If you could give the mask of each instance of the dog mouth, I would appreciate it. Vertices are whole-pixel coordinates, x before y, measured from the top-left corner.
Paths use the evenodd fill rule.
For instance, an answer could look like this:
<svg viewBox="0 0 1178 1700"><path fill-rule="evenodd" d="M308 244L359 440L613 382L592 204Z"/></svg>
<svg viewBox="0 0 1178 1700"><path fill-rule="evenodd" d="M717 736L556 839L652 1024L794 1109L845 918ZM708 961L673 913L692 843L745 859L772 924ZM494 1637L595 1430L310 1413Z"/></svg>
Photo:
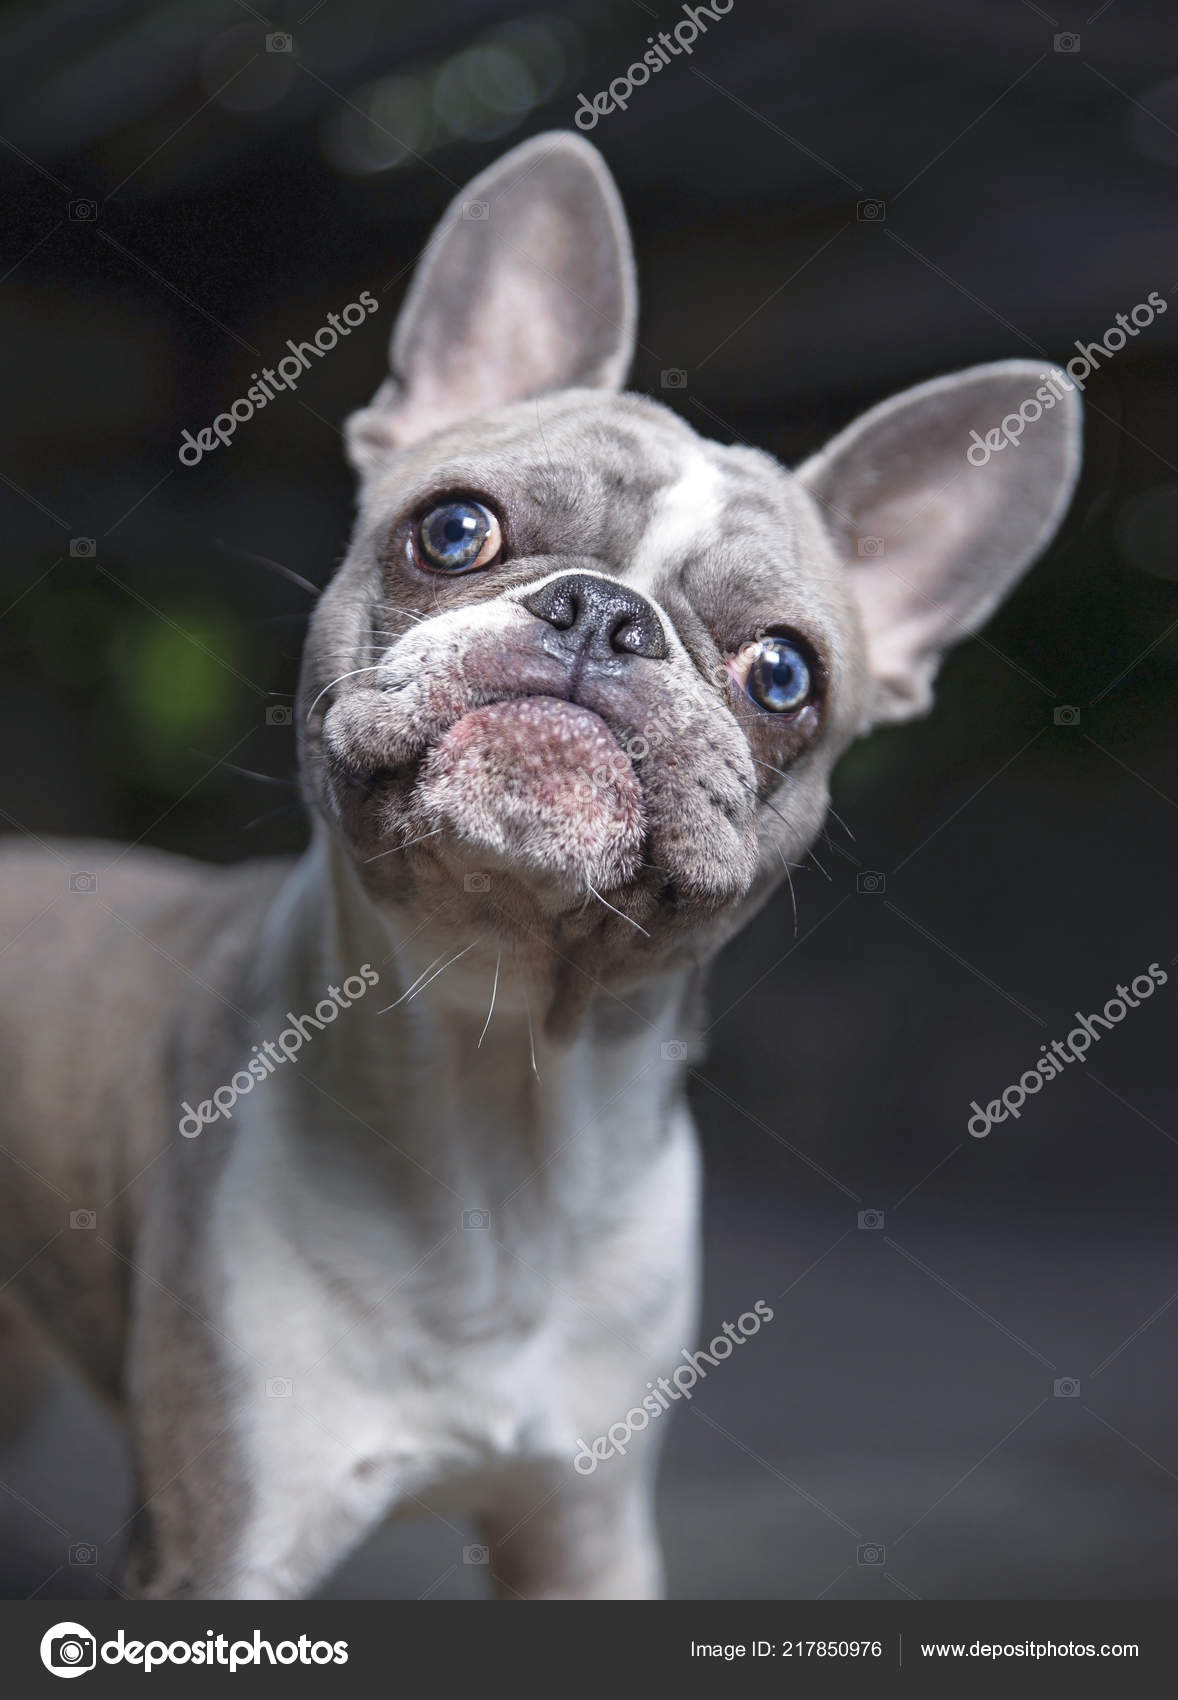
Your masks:
<svg viewBox="0 0 1178 1700"><path fill-rule="evenodd" d="M619 681L582 680L575 702L567 693L567 677L554 677L529 655L505 657L496 649L493 668L467 665L455 677L444 669L421 680L373 688L354 687L330 707L323 720L327 812L340 824L362 879L379 895L406 900L417 890L495 893L522 918L579 913L595 895L640 928L659 905L712 911L745 895L756 874L759 852L750 784L740 771L739 731L700 712L675 712Z"/></svg>
<svg viewBox="0 0 1178 1700"><path fill-rule="evenodd" d="M634 877L647 829L643 792L633 766L603 718L591 709L552 695L528 695L470 708L441 733L424 755L413 790L414 829L442 834L465 854L538 880L577 888L614 886Z"/></svg>

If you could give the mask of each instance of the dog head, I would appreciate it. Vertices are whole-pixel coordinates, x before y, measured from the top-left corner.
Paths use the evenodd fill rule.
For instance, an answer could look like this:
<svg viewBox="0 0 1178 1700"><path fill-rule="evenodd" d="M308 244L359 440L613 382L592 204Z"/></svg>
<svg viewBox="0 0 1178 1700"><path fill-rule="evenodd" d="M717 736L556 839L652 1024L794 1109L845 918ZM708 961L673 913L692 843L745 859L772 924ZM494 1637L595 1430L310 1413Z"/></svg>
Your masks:
<svg viewBox="0 0 1178 1700"><path fill-rule="evenodd" d="M391 374L347 429L363 489L350 551L316 611L304 666L299 712L305 784L378 905L445 908L458 932L594 954L596 972L633 977L718 944L803 855L823 824L832 765L850 740L873 725L925 712L943 650L976 631L1053 533L1068 502L1079 459L1078 399L1027 361L985 366L921 385L873 409L792 475L763 452L706 441L659 403L619 393L635 341L635 289L626 225L614 186L596 151L579 137L554 133L522 145L477 179L449 210L427 247L392 337ZM972 437L1039 392L1039 417L1021 441L979 467L965 457Z"/></svg>

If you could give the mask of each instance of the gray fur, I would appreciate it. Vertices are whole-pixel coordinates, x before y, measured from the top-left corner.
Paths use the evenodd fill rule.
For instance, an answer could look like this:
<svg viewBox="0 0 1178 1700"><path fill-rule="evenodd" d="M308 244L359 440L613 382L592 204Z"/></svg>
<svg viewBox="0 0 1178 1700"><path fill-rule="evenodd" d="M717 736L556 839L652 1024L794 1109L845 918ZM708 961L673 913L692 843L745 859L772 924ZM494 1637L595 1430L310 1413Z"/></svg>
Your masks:
<svg viewBox="0 0 1178 1700"><path fill-rule="evenodd" d="M363 490L352 544L311 622L297 711L304 792L315 823L313 846L297 865L215 870L146 852L76 845L7 852L0 927L6 1097L0 1141L0 1274L127 1414L141 1479L128 1587L138 1595L243 1598L306 1593L379 1518L425 1494L483 1517L501 1589L512 1594L652 1594L661 1584L649 1502L656 1442L587 1482L570 1471L571 1440L620 1418L693 1335L697 1160L683 1097L681 1045L697 1032L700 967L765 899L821 828L833 763L873 723L924 710L942 650L978 627L1057 526L1076 474L1079 414L1072 396L984 469L965 464L966 438L1035 392L1036 368L1014 361L936 381L875 409L793 477L765 454L705 442L663 406L619 391L635 334L631 260L616 195L597 155L579 138L545 136L510 154L459 198L488 205L488 219L444 218L393 337L394 371L348 431ZM567 572L591 572L639 591L666 631L666 655L569 654L524 599ZM242 1069L257 1046L367 963L381 984L198 1138L180 1138L176 1115ZM431 497L472 493L504 518L505 562L456 579L424 573L406 557L407 529ZM741 644L779 626L798 632L816 657L821 699L790 721L756 709L731 676ZM581 768L638 738L646 747L604 781ZM461 1212L491 1208L493 1232L465 1231ZM69 890L79 869L98 872L96 891ZM96 1210L95 1230L69 1228L75 1210Z"/></svg>

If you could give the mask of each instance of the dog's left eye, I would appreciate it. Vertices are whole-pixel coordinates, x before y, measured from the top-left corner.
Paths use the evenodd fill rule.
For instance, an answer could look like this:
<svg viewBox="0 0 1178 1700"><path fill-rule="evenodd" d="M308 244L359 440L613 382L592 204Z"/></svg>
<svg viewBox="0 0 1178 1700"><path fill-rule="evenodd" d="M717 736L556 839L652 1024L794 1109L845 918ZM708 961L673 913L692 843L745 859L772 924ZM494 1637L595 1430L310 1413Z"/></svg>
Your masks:
<svg viewBox="0 0 1178 1700"><path fill-rule="evenodd" d="M411 538L413 554L417 565L432 571L458 573L492 564L502 546L501 528L494 514L481 504L472 500L454 500L430 509L417 523Z"/></svg>
<svg viewBox="0 0 1178 1700"><path fill-rule="evenodd" d="M811 697L812 683L810 668L799 648L786 639L770 635L758 643L752 656L745 685L748 696L761 707L772 713L789 713L801 709Z"/></svg>

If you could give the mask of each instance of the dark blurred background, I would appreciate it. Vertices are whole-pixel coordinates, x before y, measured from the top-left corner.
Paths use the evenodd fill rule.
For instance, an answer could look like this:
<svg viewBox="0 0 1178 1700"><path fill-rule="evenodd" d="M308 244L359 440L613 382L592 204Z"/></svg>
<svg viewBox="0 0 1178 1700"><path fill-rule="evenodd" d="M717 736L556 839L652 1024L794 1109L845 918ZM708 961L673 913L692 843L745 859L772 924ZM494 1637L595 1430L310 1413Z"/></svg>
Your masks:
<svg viewBox="0 0 1178 1700"><path fill-rule="evenodd" d="M746 439L794 461L887 392L952 367L1009 355L1065 361L1156 289L1171 306L1088 382L1086 475L1062 536L983 636L951 658L934 718L858 746L840 770L829 840L797 881L801 933L780 898L726 955L714 979L712 1052L693 1086L709 1175L703 1339L761 1296L777 1315L672 1421L660 1503L672 1592L700 1597L1173 1597L1178 1479L1178 1125L1173 1090L1178 812L1174 703L1178 674L1178 40L1172 4L1121 0L1057 17L1031 0L829 0L820 8L738 1L593 134L627 199L644 290L635 383L720 440ZM342 554L352 503L338 426L375 389L409 267L453 191L507 147L572 115L683 15L669 0L595 0L532 11L527 0L321 1L11 4L3 15L0 499L6 542L0 567L1 815L12 830L134 839L218 861L299 849L306 829L291 792L234 771L292 776L290 703L307 609ZM0 1454L0 1586L9 1595L95 1596L115 1567L130 1491L117 1434L68 1381L36 1429ZM465 1532L426 1516L374 1539L330 1585L337 1596L479 1594L485 1574L460 1560ZM970 1099L992 1099L1075 1021L1156 961L1172 981L988 1139L967 1134ZM200 430L275 359L367 288L381 310L194 469L177 462L182 430Z"/></svg>

